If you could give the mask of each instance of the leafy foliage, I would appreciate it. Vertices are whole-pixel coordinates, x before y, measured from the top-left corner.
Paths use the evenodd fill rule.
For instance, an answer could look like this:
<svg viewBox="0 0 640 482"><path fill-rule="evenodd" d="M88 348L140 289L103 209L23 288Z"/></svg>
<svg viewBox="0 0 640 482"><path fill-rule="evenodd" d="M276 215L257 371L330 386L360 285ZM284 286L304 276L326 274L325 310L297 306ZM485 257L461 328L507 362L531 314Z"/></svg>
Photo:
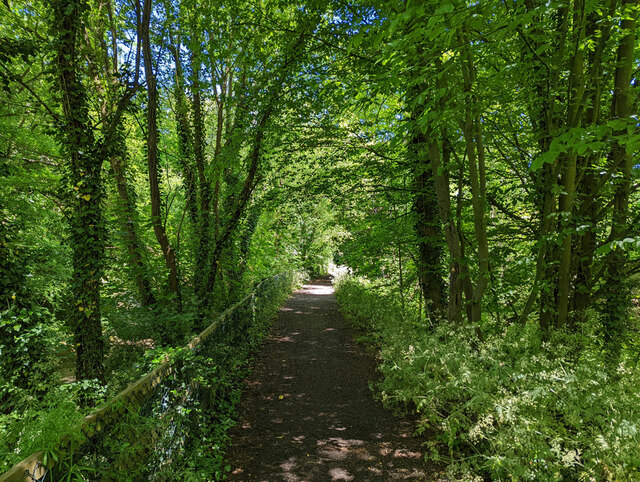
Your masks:
<svg viewBox="0 0 640 482"><path fill-rule="evenodd" d="M634 478L638 466L629 450L636 413L630 410L638 357L639 187L637 100L637 5L631 0L497 2L332 0L240 2L161 1L8 0L0 4L0 327L0 409L6 440L7 461L38 418L57 420L71 414L71 404L90 404L112 395L144 371L150 358L173 352L263 279L294 268L321 275L332 263L348 266L384 304L354 281L343 282L340 297L372 341L384 344L385 397L421 409L427 426L443 431L433 451L453 464L453 472L503 478ZM209 451L192 447L175 476L198 478L198 459L207 458L206 471L221 475L220 434L199 433ZM194 362L228 389L217 424L228 426L235 388L206 357ZM116 436L110 449L130 453L141 448ZM220 352L237 361L246 353L220 346ZM128 420L132 430L145 430L145 416ZM68 459L69 475L88 467ZM508 404L517 416L496 415Z"/></svg>
<svg viewBox="0 0 640 482"><path fill-rule="evenodd" d="M409 322L416 316L402 308L387 294L371 291L363 279L347 277L338 280L337 291L343 312L358 325L373 333L380 344L382 361L380 367L384 380L378 385L383 402L397 408L419 413L418 432L427 435L427 460L447 462L450 475L456 479L479 476L497 480L511 478L549 480L617 480L638 477L640 462L636 448L639 441L638 372L633 359L626 360L613 378L593 331L581 334L558 333L550 342L543 342L540 330L535 325L487 326L481 341L474 326L438 326L431 332L419 324Z"/></svg>

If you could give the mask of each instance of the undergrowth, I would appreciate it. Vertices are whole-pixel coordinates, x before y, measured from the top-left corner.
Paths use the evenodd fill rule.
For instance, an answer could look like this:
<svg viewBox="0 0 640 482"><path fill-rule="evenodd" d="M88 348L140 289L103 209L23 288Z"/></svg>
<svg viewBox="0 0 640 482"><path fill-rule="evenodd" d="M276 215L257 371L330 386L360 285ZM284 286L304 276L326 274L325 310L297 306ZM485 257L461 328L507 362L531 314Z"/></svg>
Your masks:
<svg viewBox="0 0 640 482"><path fill-rule="evenodd" d="M365 279L346 276L336 281L337 295L342 310L349 320L372 333L380 347L382 380L377 388L386 405L419 413L418 432L426 436L426 459L448 463L448 473L453 479L533 480L640 480L640 373L632 356L626 356L616 370L608 370L594 331L578 333L561 332L544 342L536 323L505 325L485 321L480 329L484 339L479 341L477 327L443 324L432 329L417 321L418 317L402 307L391 295L373 291Z"/></svg>
<svg viewBox="0 0 640 482"><path fill-rule="evenodd" d="M23 410L0 414L0 474L36 451L43 450L47 458L55 462L54 480L221 480L228 469L224 461L224 448L228 440L227 431L234 423L236 405L240 397L243 379L247 376L249 358L269 329L275 313L294 287L303 281L301 274L289 273L265 293L254 298L254 308L248 308L248 329L229 338L230 334L221 332L207 348L196 353L186 348L159 347L146 352L139 346L125 345L114 365L111 388L87 381L62 385L52 385L45 396ZM80 439L79 422L91 409L79 410L77 400L92 393L96 406L113 394L114 386L122 387L127 382L126 375L146 373L167 358L171 358L176 368L162 392L139 411L130 411L114 426L93 438L73 452L59 449L60 436L66 434L72 439Z"/></svg>

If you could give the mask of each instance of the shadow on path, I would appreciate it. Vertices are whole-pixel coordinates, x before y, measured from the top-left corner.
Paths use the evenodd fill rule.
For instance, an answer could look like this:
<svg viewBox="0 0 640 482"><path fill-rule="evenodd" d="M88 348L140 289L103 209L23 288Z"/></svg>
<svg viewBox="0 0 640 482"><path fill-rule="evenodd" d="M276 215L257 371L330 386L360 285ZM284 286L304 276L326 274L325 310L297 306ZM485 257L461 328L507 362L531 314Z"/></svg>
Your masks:
<svg viewBox="0 0 640 482"><path fill-rule="evenodd" d="M327 278L313 281L296 292L281 309L271 334L263 345L239 407L239 423L230 433L232 441L227 456L232 469L229 480L276 480L297 481L320 480L428 480L423 465L419 441L411 437L413 423L396 418L374 399L367 383L375 374L375 359L353 341L353 333L339 313L331 284Z"/></svg>

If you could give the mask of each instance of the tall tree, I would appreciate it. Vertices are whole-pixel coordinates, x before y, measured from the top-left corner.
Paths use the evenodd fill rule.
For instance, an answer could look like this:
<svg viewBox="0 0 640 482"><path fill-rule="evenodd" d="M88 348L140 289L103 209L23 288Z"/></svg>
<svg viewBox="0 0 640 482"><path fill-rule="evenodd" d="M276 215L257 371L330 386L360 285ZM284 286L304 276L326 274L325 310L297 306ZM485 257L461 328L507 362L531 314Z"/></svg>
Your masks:
<svg viewBox="0 0 640 482"><path fill-rule="evenodd" d="M618 127L614 131L615 139L609 156L611 165L618 172L618 178L614 188L610 235L608 239L620 241L629 233L629 203L631 188L633 158L628 135L636 130L637 122L633 116L637 95L631 84L635 59L636 23L640 2L636 0L623 0L621 7L621 21L620 25L621 37L618 45L611 113L612 119ZM605 336L605 345L608 352L611 370L615 372L620 355L625 327L629 316L630 298L630 288L623 269L627 257L619 248L611 252L607 258L605 281L607 295L603 315L603 325Z"/></svg>
<svg viewBox="0 0 640 482"><path fill-rule="evenodd" d="M423 114L423 106L419 104L415 106L410 120L412 125L408 148L409 161L412 166L415 188L414 208L416 213L415 229L417 234L418 250L417 266L419 282L425 301L425 312L433 324L437 323L446 315L445 310L446 302L443 275L443 237L441 220L438 216L438 206L435 181L429 153L429 141L427 135L422 132L418 120ZM415 103L422 90L422 84L418 83L413 89L417 93L409 98Z"/></svg>
<svg viewBox="0 0 640 482"><path fill-rule="evenodd" d="M73 258L73 277L71 281L71 313L76 351L76 376L77 380L94 379L104 382L103 346L100 304L101 279L104 267L105 231L102 212L103 188L101 174L104 152L97 143L89 117L87 96L81 74L78 44L85 16L89 8L85 0L57 0L49 2L51 10L51 30L55 40L54 44L56 89L59 93L62 113L57 131L62 150L68 162L66 180L68 202L73 208L70 223L70 241Z"/></svg>
<svg viewBox="0 0 640 482"><path fill-rule="evenodd" d="M133 83L128 89L122 85L117 45L118 35L113 19L112 2L94 5L91 25L85 28L87 66L99 104L99 113L102 125L103 145L114 175L114 179L119 199L119 208L117 213L121 224L128 261L142 304L148 306L155 302L148 268L143 256L144 248L139 233L139 222L136 204L137 195L130 179L129 164L130 160L126 143L125 130L120 110L139 88L139 54L136 63ZM108 35L116 46L109 51Z"/></svg>
<svg viewBox="0 0 640 482"><path fill-rule="evenodd" d="M142 11L142 20L140 29L141 35L145 77L148 97L146 114L147 118L146 147L151 204L152 223L155 235L164 256L166 266L169 271L168 285L170 293L176 296L176 301L179 307L182 302L177 258L168 238L162 216L162 201L159 172L158 157L158 125L157 121L158 103L158 92L152 52L152 46L150 38L150 31L152 12L152 0L144 0Z"/></svg>

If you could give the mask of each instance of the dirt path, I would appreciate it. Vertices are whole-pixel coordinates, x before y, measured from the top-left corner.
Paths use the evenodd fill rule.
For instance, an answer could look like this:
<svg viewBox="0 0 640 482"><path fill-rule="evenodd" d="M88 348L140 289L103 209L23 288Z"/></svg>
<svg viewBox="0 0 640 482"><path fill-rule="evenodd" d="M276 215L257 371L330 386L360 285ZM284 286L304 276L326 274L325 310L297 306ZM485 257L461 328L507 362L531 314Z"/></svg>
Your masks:
<svg viewBox="0 0 640 482"><path fill-rule="evenodd" d="M367 383L375 377L375 359L353 341L353 333L339 313L330 281L324 279L313 281L295 293L281 310L271 335L264 344L239 407L240 422L231 432L232 443L227 455L232 468L230 480L275 480L298 481L321 480L433 480L424 470L419 440L412 438L412 423L396 418L374 399Z"/></svg>

